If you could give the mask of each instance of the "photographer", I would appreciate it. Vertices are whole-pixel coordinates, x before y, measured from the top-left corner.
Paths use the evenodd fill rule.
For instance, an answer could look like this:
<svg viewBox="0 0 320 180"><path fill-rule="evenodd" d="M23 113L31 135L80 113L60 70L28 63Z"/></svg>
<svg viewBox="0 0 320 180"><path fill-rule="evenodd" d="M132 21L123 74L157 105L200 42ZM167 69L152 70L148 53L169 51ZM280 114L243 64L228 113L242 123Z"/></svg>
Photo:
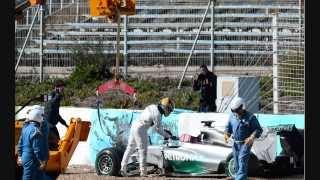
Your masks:
<svg viewBox="0 0 320 180"><path fill-rule="evenodd" d="M58 122L59 122L68 128L68 126L65 120L61 117L59 113L60 103L63 97L63 93L65 84L62 80L56 80L53 86L54 90L49 93L47 101L45 105L44 112L44 120L48 123L49 129L49 134L48 138L49 148L51 150L57 150L58 148L58 143L60 139L59 133L57 128L56 126Z"/></svg>
<svg viewBox="0 0 320 180"><path fill-rule="evenodd" d="M201 72L193 81L193 90L196 91L200 90L200 95L199 112L216 112L216 106L215 102L217 97L216 93L217 85L217 76L212 72L208 70L206 65L202 65L200 66Z"/></svg>

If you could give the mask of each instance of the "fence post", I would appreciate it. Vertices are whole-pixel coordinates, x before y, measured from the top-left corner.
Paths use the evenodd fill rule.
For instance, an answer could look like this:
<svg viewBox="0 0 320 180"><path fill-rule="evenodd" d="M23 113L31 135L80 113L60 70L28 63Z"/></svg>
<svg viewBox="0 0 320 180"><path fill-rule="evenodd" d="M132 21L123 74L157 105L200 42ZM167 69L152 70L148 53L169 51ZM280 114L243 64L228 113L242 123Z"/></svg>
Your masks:
<svg viewBox="0 0 320 180"><path fill-rule="evenodd" d="M40 5L40 25L39 29L40 28L39 32L40 40L40 49L39 56L40 60L39 58L40 62L40 84L43 80L43 12L44 10L43 5Z"/></svg>
<svg viewBox="0 0 320 180"><path fill-rule="evenodd" d="M213 73L214 69L214 29L215 31L214 22L215 22L214 19L214 15L215 11L214 13L215 0L212 0L211 17L211 57L210 68Z"/></svg>
<svg viewBox="0 0 320 180"><path fill-rule="evenodd" d="M76 21L78 24L79 20L79 0L76 0Z"/></svg>
<svg viewBox="0 0 320 180"><path fill-rule="evenodd" d="M279 110L279 97L278 90L279 92L278 85L278 33L277 14L273 14L272 19L272 25L273 43L273 112L274 114L278 114Z"/></svg>
<svg viewBox="0 0 320 180"><path fill-rule="evenodd" d="M52 0L49 0L49 15L51 15L52 11Z"/></svg>
<svg viewBox="0 0 320 180"><path fill-rule="evenodd" d="M125 79L127 78L128 68L127 62L128 58L127 55L128 57L127 48L127 18L128 18L126 14L124 17L124 36L123 34L124 38L124 45L123 49L124 48L123 52L124 60L124 75Z"/></svg>
<svg viewBox="0 0 320 180"><path fill-rule="evenodd" d="M26 17L26 25L30 24L29 23L29 10L27 8Z"/></svg>
<svg viewBox="0 0 320 180"><path fill-rule="evenodd" d="M298 57L300 57L301 50L301 46L302 46L301 42L302 36L301 38L302 34L302 20L301 16L302 18L302 14L301 10L302 12L302 7L301 0L299 0L299 40Z"/></svg>

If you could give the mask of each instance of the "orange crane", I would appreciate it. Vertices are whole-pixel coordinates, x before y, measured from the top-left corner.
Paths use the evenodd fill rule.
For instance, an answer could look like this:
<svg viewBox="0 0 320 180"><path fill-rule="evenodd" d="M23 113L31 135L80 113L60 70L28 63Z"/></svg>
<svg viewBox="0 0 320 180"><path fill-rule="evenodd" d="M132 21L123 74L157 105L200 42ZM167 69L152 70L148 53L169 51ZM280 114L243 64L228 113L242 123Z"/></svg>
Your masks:
<svg viewBox="0 0 320 180"><path fill-rule="evenodd" d="M45 0L26 0L20 3L15 6L15 15L16 19L18 19L22 17L23 15L22 13L24 9L25 9L31 6L35 6L40 4L44 4L45 2Z"/></svg>
<svg viewBox="0 0 320 180"><path fill-rule="evenodd" d="M136 0L90 0L90 15L94 17L106 17L114 22L116 22L119 15L132 15L136 14L135 6L136 4Z"/></svg>
<svg viewBox="0 0 320 180"><path fill-rule="evenodd" d="M50 150L49 155L49 159L45 170L48 175L52 177L52 179L56 179L60 173L66 172L65 171L79 142L82 141L86 141L89 133L91 123L88 121L83 121L79 118L71 118L69 126L65 134L59 142L58 150L54 151ZM18 143L19 139L24 122L24 119L20 119L15 121L15 147ZM18 159L17 148L15 152L16 164L16 180L20 180L22 177L22 167L17 164L17 157Z"/></svg>
<svg viewBox="0 0 320 180"><path fill-rule="evenodd" d="M83 121L79 118L71 118L69 126L65 135L59 142L59 147L57 151L49 151L49 158L46 169L46 172L54 179L60 175L58 174L65 172L65 171L79 141L86 141L89 133L91 123L88 121ZM90 0L90 12L91 16L102 16L106 17L114 22L117 21L118 25L117 43L116 74L116 80L117 80L118 71L119 65L119 58L120 24L120 15L131 15L135 14L135 8L136 0ZM16 18L21 17L23 10L31 6L40 5L44 5L45 0L27 0L15 6L15 12ZM25 119L15 120L15 145L17 145L21 132L22 127ZM18 156L16 151L15 155L16 165L16 179L21 179L22 175L22 167L17 165L17 160ZM19 63L17 63L16 68L17 69ZM26 42L28 38L27 35ZM116 83L119 81L114 81Z"/></svg>
<svg viewBox="0 0 320 180"><path fill-rule="evenodd" d="M136 0L90 0L90 16L95 17L106 17L113 22L117 22L117 49L116 62L115 79L118 79L119 67L119 56L120 26L120 15L132 15L136 14Z"/></svg>
<svg viewBox="0 0 320 180"><path fill-rule="evenodd" d="M116 63L115 74L115 79L107 82L101 85L97 90L97 97L102 92L101 89L102 88L104 92L116 89L133 96L133 99L136 99L136 92L132 92L132 87L127 84L123 81L120 80L119 71L120 46L120 16L123 15L135 15L136 13L136 0L90 0L90 16L95 17L105 17L113 22L117 22L117 37L116 35L117 43Z"/></svg>
<svg viewBox="0 0 320 180"><path fill-rule="evenodd" d="M119 56L120 26L120 15L132 15L136 14L136 10L135 8L136 4L136 0L90 0L90 15L93 17L106 17L113 22L117 22L117 47L116 64L116 68L115 75L116 79L118 78L119 68Z"/></svg>

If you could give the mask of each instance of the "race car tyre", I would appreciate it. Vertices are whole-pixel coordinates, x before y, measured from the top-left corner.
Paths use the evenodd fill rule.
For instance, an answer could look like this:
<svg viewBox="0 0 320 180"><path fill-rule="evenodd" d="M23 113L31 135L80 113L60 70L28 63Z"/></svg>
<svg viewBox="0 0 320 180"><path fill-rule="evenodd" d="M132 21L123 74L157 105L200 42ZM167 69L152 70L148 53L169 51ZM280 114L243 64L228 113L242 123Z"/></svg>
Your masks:
<svg viewBox="0 0 320 180"><path fill-rule="evenodd" d="M101 150L97 155L95 165L96 173L99 175L115 176L119 174L120 168L121 159L119 157L117 151L113 148L108 148Z"/></svg>
<svg viewBox="0 0 320 180"><path fill-rule="evenodd" d="M234 161L233 154L229 154L226 160L225 170L225 174L228 176L232 177L236 177L235 176L236 171L235 173L235 167L234 163L235 163Z"/></svg>
<svg viewBox="0 0 320 180"><path fill-rule="evenodd" d="M260 166L259 165L259 161L257 157L252 153L251 153L249 158L248 165L248 176L252 176L256 175L258 171ZM229 154L226 160L225 171L226 176L235 177L236 172L235 171L235 162L233 157L233 153L232 153L230 154Z"/></svg>

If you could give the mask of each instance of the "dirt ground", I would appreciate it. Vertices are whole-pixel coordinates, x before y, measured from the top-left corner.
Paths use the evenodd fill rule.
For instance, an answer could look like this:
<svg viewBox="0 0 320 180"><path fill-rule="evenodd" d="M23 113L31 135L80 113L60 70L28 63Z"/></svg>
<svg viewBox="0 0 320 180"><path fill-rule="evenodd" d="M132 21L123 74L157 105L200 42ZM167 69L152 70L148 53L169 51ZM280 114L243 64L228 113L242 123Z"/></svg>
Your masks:
<svg viewBox="0 0 320 180"><path fill-rule="evenodd" d="M141 180L145 179L162 180L180 180L184 179L191 180L213 180L217 179L224 180L229 180L232 179L227 177L223 174L216 174L210 175L203 177L150 177L125 177L103 176L98 176L95 171L94 167L90 166L77 166L73 165L68 167L65 173L60 175L57 180ZM266 178L250 177L249 180L267 180L271 179L274 180L278 179L293 180L303 180L305 176L301 175L294 175L289 177Z"/></svg>

